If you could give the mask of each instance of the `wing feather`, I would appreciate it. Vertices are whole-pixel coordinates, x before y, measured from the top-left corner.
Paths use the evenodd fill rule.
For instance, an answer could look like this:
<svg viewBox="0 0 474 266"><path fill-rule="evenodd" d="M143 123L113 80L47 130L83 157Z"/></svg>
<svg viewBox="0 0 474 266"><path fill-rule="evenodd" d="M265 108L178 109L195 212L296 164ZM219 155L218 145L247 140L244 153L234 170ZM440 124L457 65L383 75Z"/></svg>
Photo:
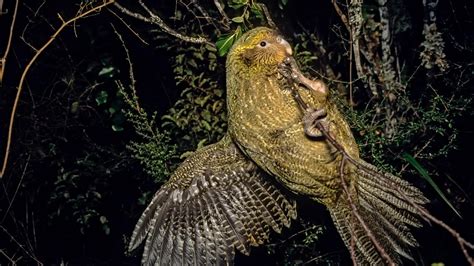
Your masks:
<svg viewBox="0 0 474 266"><path fill-rule="evenodd" d="M136 248L145 240L142 265L184 265L233 264L235 249L245 254L249 255L250 247L262 244L269 236L271 228L280 233L282 226L289 226L290 220L296 218L296 207L287 200L285 196L267 175L241 153L227 135L219 142L201 149L186 159L156 194L138 221L129 244L130 251Z"/></svg>

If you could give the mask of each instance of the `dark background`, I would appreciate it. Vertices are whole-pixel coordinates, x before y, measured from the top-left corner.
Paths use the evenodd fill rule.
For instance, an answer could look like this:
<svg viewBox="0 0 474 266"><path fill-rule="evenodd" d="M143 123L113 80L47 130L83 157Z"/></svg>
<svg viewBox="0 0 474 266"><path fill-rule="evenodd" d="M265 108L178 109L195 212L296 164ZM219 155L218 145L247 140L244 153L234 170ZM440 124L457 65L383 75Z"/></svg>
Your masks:
<svg viewBox="0 0 474 266"><path fill-rule="evenodd" d="M215 118L219 121L207 130L192 113L179 124L165 124L162 115L180 116L169 109L195 110L191 103L179 104L175 102L187 97L183 92L194 86L177 80L178 55L184 55L187 61L197 55L189 49L200 45L183 42L161 31L159 27L129 17L110 6L64 29L32 66L23 89L16 114L11 152L7 171L0 181L0 264L34 264L39 261L45 264L91 264L106 265L139 264L140 251L130 254L125 251L132 229L150 197L164 181L150 175L127 145L137 139L136 130L123 113L128 108L117 91L117 79L129 84L129 68L123 46L113 28L121 35L130 53L140 105L149 113L157 112L157 126L169 139L164 150L172 154L160 176L167 176L182 159L181 154L195 149L202 140L207 144L214 142L225 132L225 119ZM440 0L435 10L438 29L444 41L444 52L450 67L445 71L420 67L419 54L422 48L425 11L422 1L397 0L389 9L394 15L401 14L409 19L405 30L393 31L392 47L398 47L396 56L405 67L401 76L408 80L404 97L413 103L409 113L433 111L432 119L406 138L401 134L390 139L382 134L368 138L367 129L359 123L367 110L374 110L383 99L373 100L361 81L355 84L353 113L360 118L350 119L365 159L397 173L405 166L403 175L426 193L431 200L429 210L470 240L474 241L473 169L473 110L472 106L474 69L474 4L468 0ZM281 265L286 264L350 264L350 256L339 237L324 206L299 198L299 219L281 235L273 234L271 244L253 249L250 257L238 256L237 264ZM59 14L65 19L73 17L84 1L42 1L32 0L20 2L10 51L0 92L1 151L4 152L9 118L20 76L35 53L28 43L37 49L43 45L60 25ZM317 32L318 39L324 43L327 53L309 68L323 69L324 64L330 65L343 81L349 81L348 71L347 32L330 1L290 1L265 1L276 24L292 44L303 43L298 34ZM467 264L458 245L451 235L435 225L425 224L424 228L414 231L421 246L413 252L418 263L423 265L441 262L451 266ZM182 2L158 1L149 6L173 28L191 35L203 35L213 42L236 27L233 23L227 32L221 29L217 34L208 24L197 29L191 14ZM403 153L415 154L426 142L429 147L420 152L419 161L462 216L458 217L433 188L402 157ZM184 66L213 80L212 88L224 89L225 57L216 57L216 69L207 69L206 58L191 68L189 60ZM0 19L0 52L6 46L14 1L5 1ZM437 95L453 101L444 101L445 107L434 110L429 101ZM200 5L215 17L219 16L212 1L201 1ZM365 1L364 14L376 14L377 1ZM347 86L333 92L344 102L348 102ZM401 120L400 132L410 130L407 125L422 118ZM432 157L422 155L441 150L448 143L446 150ZM202 94L191 94L198 99L209 94L204 85ZM124 1L123 5L139 11L138 5ZM226 95L212 94L211 98L222 102ZM177 10L184 14L180 20L172 20ZM305 49L317 55L317 47L309 45ZM239 13L238 9L227 8L228 14ZM264 21L254 20L253 25L265 25ZM148 43L143 43L130 28ZM217 113L225 117L225 109Z"/></svg>

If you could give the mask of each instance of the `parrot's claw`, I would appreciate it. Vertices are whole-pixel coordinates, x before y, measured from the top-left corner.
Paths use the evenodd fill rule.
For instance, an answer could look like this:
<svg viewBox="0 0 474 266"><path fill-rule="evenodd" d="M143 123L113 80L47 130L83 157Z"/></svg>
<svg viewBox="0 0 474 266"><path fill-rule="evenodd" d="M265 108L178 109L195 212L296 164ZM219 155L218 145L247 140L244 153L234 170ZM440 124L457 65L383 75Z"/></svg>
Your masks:
<svg viewBox="0 0 474 266"><path fill-rule="evenodd" d="M328 132L329 128L327 118L327 114L325 110L325 109L320 108L322 109L313 110L313 109L307 111L303 117L304 131L307 136L317 138L324 136L323 132L322 132L320 127L322 126L323 130L327 132Z"/></svg>
<svg viewBox="0 0 474 266"><path fill-rule="evenodd" d="M301 78L302 74L300 73L297 65L296 62L293 57L286 57L283 61L279 66L279 71L283 76L291 81L291 82L299 84L301 83Z"/></svg>
<svg viewBox="0 0 474 266"><path fill-rule="evenodd" d="M293 80L292 69L284 62L279 65L279 73L285 78L293 82L295 82L294 78Z"/></svg>

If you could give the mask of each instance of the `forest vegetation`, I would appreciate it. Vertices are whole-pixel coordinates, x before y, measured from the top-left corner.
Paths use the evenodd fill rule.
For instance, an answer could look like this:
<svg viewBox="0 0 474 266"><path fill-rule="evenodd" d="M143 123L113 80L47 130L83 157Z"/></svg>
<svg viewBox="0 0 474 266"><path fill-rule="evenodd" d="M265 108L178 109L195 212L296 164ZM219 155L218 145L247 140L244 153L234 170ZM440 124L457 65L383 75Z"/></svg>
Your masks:
<svg viewBox="0 0 474 266"><path fill-rule="evenodd" d="M427 210L459 232L467 241L474 242L474 182L472 169L474 145L474 2L470 0L355 0L351 1L333 0L212 0L139 1L89 0L60 1L42 0L0 0L0 154L2 166L0 180L0 264L65 264L134 265L140 262L140 251L131 253L126 249L134 225L155 192L186 157L200 147L217 142L227 130L225 75L225 56L234 42L245 32L257 26L276 27L293 46L294 54L304 74L324 81L351 127L361 150L361 157L384 170L401 176L423 191L430 200ZM235 264L289 265L300 264L349 265L351 257L337 233L325 208L303 198L297 198L298 219L280 234L273 233L269 243L252 250L249 257L238 255ZM421 246L414 251L415 260L422 265L468 265L468 260L453 235L435 224L425 223L423 228L413 231Z"/></svg>

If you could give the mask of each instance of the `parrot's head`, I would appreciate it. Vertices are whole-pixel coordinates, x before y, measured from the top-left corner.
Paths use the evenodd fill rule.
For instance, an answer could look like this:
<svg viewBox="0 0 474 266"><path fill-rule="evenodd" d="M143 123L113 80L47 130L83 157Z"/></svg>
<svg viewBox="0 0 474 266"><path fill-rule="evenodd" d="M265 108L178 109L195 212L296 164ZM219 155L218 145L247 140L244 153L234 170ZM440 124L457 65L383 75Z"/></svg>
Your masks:
<svg viewBox="0 0 474 266"><path fill-rule="evenodd" d="M277 31L263 27L258 27L247 32L234 44L229 53L227 59L227 68L238 68L237 72L248 70L254 72L268 72L269 69L276 71L279 64L283 62L285 58L292 55L292 50L289 44Z"/></svg>

